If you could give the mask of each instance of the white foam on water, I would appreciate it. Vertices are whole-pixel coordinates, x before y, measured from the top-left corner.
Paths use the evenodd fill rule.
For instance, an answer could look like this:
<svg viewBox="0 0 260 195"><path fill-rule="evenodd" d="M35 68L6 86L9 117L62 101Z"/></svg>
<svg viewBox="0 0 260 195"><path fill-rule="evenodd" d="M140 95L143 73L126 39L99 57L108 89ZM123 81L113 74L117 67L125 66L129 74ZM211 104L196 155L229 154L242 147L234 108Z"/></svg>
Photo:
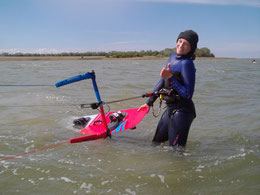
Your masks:
<svg viewBox="0 0 260 195"><path fill-rule="evenodd" d="M196 172L201 172L203 168L206 168L204 167L206 166L200 165L196 168Z"/></svg>
<svg viewBox="0 0 260 195"><path fill-rule="evenodd" d="M48 178L49 181L54 181L56 179L54 178Z"/></svg>
<svg viewBox="0 0 260 195"><path fill-rule="evenodd" d="M158 176L163 184L164 182L165 184L165 177L162 175L158 175Z"/></svg>
<svg viewBox="0 0 260 195"><path fill-rule="evenodd" d="M62 159L58 160L58 162L66 164L75 165L76 163L71 160L67 160Z"/></svg>
<svg viewBox="0 0 260 195"><path fill-rule="evenodd" d="M127 188L126 187L125 191L130 194L135 195L136 195L136 192L135 191L131 191L131 189Z"/></svg>
<svg viewBox="0 0 260 195"><path fill-rule="evenodd" d="M29 146L25 149L25 151L26 153L30 151L30 149L35 147L35 145L33 144Z"/></svg>
<svg viewBox="0 0 260 195"><path fill-rule="evenodd" d="M74 181L66 177L62 177L59 179L66 181L64 182L72 183L76 183L76 181Z"/></svg>
<svg viewBox="0 0 260 195"><path fill-rule="evenodd" d="M15 175L18 175L17 170L19 168L15 168L13 171L14 176Z"/></svg>
<svg viewBox="0 0 260 195"><path fill-rule="evenodd" d="M104 185L110 182L108 181L104 181L100 184L103 185Z"/></svg>
<svg viewBox="0 0 260 195"><path fill-rule="evenodd" d="M232 155L234 156L229 156L227 159L229 160L237 158L244 157L246 156L246 153L240 153L242 154Z"/></svg>
<svg viewBox="0 0 260 195"><path fill-rule="evenodd" d="M88 186L85 182L81 184L83 185L80 186L80 189L87 189L86 193L90 193L91 191L91 187L92 189L93 184L89 183Z"/></svg>
<svg viewBox="0 0 260 195"><path fill-rule="evenodd" d="M134 173L135 169L127 168L129 169L125 169L125 171L133 171Z"/></svg>
<svg viewBox="0 0 260 195"><path fill-rule="evenodd" d="M35 185L36 183L34 180L30 179L27 180L32 184Z"/></svg>

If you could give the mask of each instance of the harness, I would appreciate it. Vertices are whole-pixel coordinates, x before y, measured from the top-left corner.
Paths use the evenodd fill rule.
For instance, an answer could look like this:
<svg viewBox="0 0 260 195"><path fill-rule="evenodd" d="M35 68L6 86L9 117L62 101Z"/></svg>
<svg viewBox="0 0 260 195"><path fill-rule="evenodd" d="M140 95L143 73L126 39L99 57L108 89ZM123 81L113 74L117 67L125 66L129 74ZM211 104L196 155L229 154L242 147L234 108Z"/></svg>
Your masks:
<svg viewBox="0 0 260 195"><path fill-rule="evenodd" d="M163 88L158 91L157 90L154 94L153 92L153 96L159 97L160 100L159 105L159 110L157 114L156 115L153 107L153 104L152 107L152 113L154 117L158 117L160 115L161 111L162 102L164 101L166 104L167 105L179 103L181 99L179 95L173 90L175 89L168 87L170 88Z"/></svg>

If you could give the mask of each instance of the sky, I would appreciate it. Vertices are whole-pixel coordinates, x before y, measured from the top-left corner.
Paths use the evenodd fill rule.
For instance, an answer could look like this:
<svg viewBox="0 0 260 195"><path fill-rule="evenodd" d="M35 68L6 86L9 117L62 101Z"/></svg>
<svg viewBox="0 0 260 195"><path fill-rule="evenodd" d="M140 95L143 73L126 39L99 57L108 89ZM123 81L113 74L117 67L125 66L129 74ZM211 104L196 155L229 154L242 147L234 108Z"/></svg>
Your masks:
<svg viewBox="0 0 260 195"><path fill-rule="evenodd" d="M260 0L142 0L0 0L0 16L1 20L0 29L0 52L15 53L19 52L26 53L58 53L62 52L115 51L123 51L162 50L166 48L172 48L176 47L176 40L180 32L191 29L197 32L199 36L198 48L207 47L217 57L256 58L260 58Z"/></svg>

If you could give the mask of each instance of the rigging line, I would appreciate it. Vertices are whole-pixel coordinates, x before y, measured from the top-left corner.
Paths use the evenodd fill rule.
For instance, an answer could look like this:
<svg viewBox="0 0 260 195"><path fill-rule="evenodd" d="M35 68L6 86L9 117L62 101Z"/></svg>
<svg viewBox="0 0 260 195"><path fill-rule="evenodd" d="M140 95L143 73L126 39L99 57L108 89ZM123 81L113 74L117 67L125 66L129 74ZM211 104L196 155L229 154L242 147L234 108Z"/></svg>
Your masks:
<svg viewBox="0 0 260 195"><path fill-rule="evenodd" d="M27 107L57 107L72 106L77 106L81 107L82 104L52 104L46 105L42 104L44 105L9 105L11 106L5 105L0 105L0 108L10 108L8 107L12 108ZM86 103L85 105L87 105ZM87 106L86 108L88 108Z"/></svg>
<svg viewBox="0 0 260 195"><path fill-rule="evenodd" d="M111 101L103 101L98 103L86 104L81 104L81 108L90 108L86 106L90 106L93 110L94 109L96 108L95 106L100 106L101 102L103 105L107 105L110 104L124 101L131 100L139 98L149 97L149 96L148 94L145 94L141 95L133 97L122 99ZM94 108L93 107L94 105Z"/></svg>
<svg viewBox="0 0 260 195"><path fill-rule="evenodd" d="M53 145L39 149L37 149L33 151L28 152L21 154L9 157L2 159L0 159L0 163L2 161L10 160L8 159L16 158L20 156L22 156L33 153L39 151L47 149L61 145L67 143L69 143L69 141L65 141L67 142L64 142Z"/></svg>
<svg viewBox="0 0 260 195"><path fill-rule="evenodd" d="M70 106L79 106L79 108L90 108L94 109L93 106L94 105L99 104L97 103L90 103L86 104L59 104L43 105L9 105L11 106L5 105L0 105L0 108L17 108L21 107L19 108L30 107L53 107ZM145 97L144 95L138 96L122 99L112 101L102 102L105 106L106 105L115 103L120 102L131 100L139 98L143 98ZM109 109L110 111L110 106Z"/></svg>
<svg viewBox="0 0 260 195"><path fill-rule="evenodd" d="M99 104L97 103L88 103L86 104L59 104L43 105L9 105L11 106L5 105L0 105L0 108L7 108L11 107L15 108L24 107L42 107L49 106L47 107L58 106L56 107L61 106L79 106L81 108L92 108L93 110L93 105ZM143 95L145 94L133 97L122 99L112 101L102 102L104 105L111 104L119 102L126 101L139 98L143 98L147 96Z"/></svg>
<svg viewBox="0 0 260 195"><path fill-rule="evenodd" d="M141 98L144 96L142 94L141 96L137 96L123 99L113 101L103 102L106 104L110 104L119 102L126 101L134 99Z"/></svg>
<svg viewBox="0 0 260 195"><path fill-rule="evenodd" d="M54 87L54 85L50 85L40 84L18 84L20 85L16 84L10 84L2 85L1 83L0 87L38 87L39 86L43 87L47 87L51 86Z"/></svg>

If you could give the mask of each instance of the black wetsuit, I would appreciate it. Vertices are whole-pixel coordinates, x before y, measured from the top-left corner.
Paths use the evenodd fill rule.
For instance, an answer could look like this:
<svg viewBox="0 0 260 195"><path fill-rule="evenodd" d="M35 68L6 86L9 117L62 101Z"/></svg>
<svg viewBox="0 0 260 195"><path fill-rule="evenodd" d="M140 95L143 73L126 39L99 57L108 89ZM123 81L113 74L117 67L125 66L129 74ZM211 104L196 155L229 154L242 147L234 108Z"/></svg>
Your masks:
<svg viewBox="0 0 260 195"><path fill-rule="evenodd" d="M170 63L170 68L173 75L174 76L167 80L161 78L155 87L153 92L159 91L161 89L165 88L173 91L170 96L165 97L167 108L163 114L158 124L156 132L152 142L159 143L169 140L169 145L172 146L178 145L181 146L185 146L187 141L189 130L192 122L196 115L195 107L192 100L195 84L195 74L196 70L194 65L193 60L185 57L178 57L174 53L169 59L167 65ZM146 103L150 106L156 101L157 97L150 97Z"/></svg>

